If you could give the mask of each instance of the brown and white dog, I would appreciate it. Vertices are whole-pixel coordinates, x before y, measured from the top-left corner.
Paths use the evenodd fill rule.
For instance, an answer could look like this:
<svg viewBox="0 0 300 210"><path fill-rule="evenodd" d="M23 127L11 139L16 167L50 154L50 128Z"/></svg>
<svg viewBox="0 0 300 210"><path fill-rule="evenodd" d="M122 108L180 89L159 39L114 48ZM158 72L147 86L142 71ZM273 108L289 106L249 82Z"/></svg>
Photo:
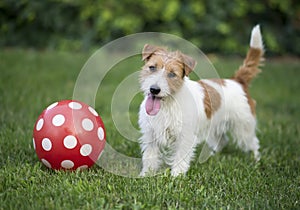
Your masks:
<svg viewBox="0 0 300 210"><path fill-rule="evenodd" d="M239 147L245 151L252 151L256 160L260 159L259 148L259 142L255 132L256 128L255 101L250 97L248 89L249 83L260 71L258 67L263 57L264 50L262 38L259 26L257 25L252 30L250 42L250 48L242 66L238 70L231 79L205 79L198 81L191 81L188 77L189 73L193 70L196 64L194 59L178 51L171 52L163 48L146 44L142 53L142 58L145 63L140 74L140 80L141 90L145 93L145 98L140 107L139 116L139 125L141 129L142 135L140 142L143 155L142 159L143 165L141 176L145 176L149 172L155 173L163 163L171 167L171 174L175 176L186 173L190 167L190 163L194 155L195 147L205 140L211 149L215 152L220 151L226 144L228 140L225 132L230 131L235 141Z"/></svg>

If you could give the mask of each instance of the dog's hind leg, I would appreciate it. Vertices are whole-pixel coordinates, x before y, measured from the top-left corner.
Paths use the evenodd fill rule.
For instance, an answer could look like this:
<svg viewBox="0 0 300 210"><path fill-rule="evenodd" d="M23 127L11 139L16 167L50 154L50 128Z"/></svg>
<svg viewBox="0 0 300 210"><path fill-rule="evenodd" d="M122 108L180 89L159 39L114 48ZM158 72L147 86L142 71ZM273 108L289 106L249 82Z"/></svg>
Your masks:
<svg viewBox="0 0 300 210"><path fill-rule="evenodd" d="M228 127L227 123L223 122L225 123L219 123L219 124L214 126L210 126L210 132L209 132L207 140L206 139L207 144L211 149L213 153L219 152L228 144L229 140L228 136L226 134Z"/></svg>
<svg viewBox="0 0 300 210"><path fill-rule="evenodd" d="M210 135L207 140L206 142L212 151L214 153L219 152L227 145L229 141L228 136L224 133L220 134L222 135Z"/></svg>
<svg viewBox="0 0 300 210"><path fill-rule="evenodd" d="M254 152L254 157L258 162L260 158L259 147L259 140L256 136L255 132L256 126L256 121L254 117L250 118L247 119L249 120L241 120L237 122L233 125L232 132L233 136L239 147L245 151L245 152L250 151Z"/></svg>

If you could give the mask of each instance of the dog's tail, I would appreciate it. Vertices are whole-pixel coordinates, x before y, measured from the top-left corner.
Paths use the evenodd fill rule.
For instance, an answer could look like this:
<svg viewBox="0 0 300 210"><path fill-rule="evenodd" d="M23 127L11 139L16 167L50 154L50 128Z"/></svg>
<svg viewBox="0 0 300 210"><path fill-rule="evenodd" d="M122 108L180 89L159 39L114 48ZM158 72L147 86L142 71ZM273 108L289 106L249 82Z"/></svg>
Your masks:
<svg viewBox="0 0 300 210"><path fill-rule="evenodd" d="M243 64L234 75L233 78L235 80L243 85L248 86L253 78L260 72L259 66L263 60L264 49L263 45L262 36L260 30L260 26L256 25L252 30L250 42L250 48L244 61Z"/></svg>

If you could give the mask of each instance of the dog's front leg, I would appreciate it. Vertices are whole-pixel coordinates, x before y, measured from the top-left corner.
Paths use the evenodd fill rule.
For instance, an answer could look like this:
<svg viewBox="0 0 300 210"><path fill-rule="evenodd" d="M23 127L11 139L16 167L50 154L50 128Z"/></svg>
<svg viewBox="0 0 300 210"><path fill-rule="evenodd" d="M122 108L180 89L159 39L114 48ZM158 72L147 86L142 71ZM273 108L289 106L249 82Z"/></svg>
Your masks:
<svg viewBox="0 0 300 210"><path fill-rule="evenodd" d="M173 163L171 167L171 175L173 176L177 176L181 174L185 174L188 170L190 166L190 163L194 155L195 148L197 144L196 143L197 137L193 135L184 135L186 136L181 136L178 140L175 148L175 152L173 160Z"/></svg>
<svg viewBox="0 0 300 210"><path fill-rule="evenodd" d="M143 163L141 174L140 172L140 176L146 176L148 172L149 173L151 174L152 173L154 174L159 168L161 164L161 157L160 153L159 148L155 142L151 142L153 143L142 144L142 149L143 153L142 158L142 165Z"/></svg>

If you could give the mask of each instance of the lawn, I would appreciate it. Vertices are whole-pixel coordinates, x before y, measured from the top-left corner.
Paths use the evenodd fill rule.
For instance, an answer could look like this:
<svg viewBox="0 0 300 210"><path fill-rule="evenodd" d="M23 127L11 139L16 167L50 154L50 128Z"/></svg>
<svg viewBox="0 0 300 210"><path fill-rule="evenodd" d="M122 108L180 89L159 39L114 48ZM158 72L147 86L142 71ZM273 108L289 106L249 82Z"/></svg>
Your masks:
<svg viewBox="0 0 300 210"><path fill-rule="evenodd" d="M300 59L271 59L266 61L263 72L252 84L251 93L257 102L258 136L261 141L261 161L256 163L251 155L243 153L231 143L220 153L214 156L204 163L194 162L189 172L184 176L173 178L168 171L153 177L141 178L133 178L116 175L96 165L89 170L70 172L49 170L39 162L32 145L32 129L39 114L51 103L63 99L71 99L78 75L90 54L58 52L43 52L13 49L15 50L0 50L0 209L156 209L300 209L300 148L299 144L300 128L300 99L299 94L300 84L299 79ZM131 157L141 157L138 144L123 137L115 127L111 115L111 103L115 89L126 76L138 70L141 64L140 57L134 57L129 61L118 65L106 76L98 90L95 100L95 108L101 116L105 124L107 132L107 142L117 151ZM213 63L221 76L230 76L241 62L242 58L214 58ZM137 127L137 111L142 98L141 94L137 94L130 103L129 113L133 126Z"/></svg>

